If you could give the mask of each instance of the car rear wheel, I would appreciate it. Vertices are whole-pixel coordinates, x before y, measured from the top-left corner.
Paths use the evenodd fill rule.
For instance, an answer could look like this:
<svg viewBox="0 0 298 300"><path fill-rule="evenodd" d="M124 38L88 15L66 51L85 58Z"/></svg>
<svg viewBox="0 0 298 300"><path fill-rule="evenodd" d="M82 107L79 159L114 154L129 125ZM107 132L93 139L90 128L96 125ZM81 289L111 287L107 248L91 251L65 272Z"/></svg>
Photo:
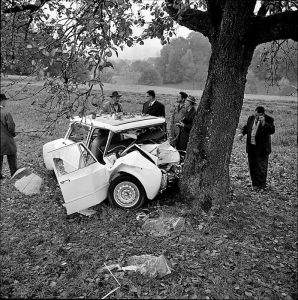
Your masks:
<svg viewBox="0 0 298 300"><path fill-rule="evenodd" d="M109 187L108 194L108 198L111 205L121 208L128 209L133 209L141 207L144 204L146 197L145 191L142 185L135 177L128 175L121 175L115 178L111 183Z"/></svg>

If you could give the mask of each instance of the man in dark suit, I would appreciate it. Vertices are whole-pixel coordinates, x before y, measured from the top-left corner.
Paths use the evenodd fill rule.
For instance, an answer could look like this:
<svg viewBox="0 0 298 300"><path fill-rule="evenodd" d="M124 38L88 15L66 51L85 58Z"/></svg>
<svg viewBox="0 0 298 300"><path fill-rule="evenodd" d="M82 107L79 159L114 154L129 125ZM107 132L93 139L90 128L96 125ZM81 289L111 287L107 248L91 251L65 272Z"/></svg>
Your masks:
<svg viewBox="0 0 298 300"><path fill-rule="evenodd" d="M176 149L186 151L187 146L191 129L193 125L194 118L196 113L195 104L196 106L196 98L193 96L189 96L186 98L185 105L185 109L184 118L175 125L181 129L177 138Z"/></svg>
<svg viewBox="0 0 298 300"><path fill-rule="evenodd" d="M165 105L155 99L155 93L153 90L149 90L148 92L147 90L146 97L149 99L143 105L142 114L147 114L158 117L165 117Z"/></svg>
<svg viewBox="0 0 298 300"><path fill-rule="evenodd" d="M239 135L240 141L244 135L247 134L246 147L246 151L248 155L248 160L253 189L256 190L262 190L266 188L266 184L269 154L271 153L271 134L274 134L275 131L274 120L273 118L265 114L265 110L263 106L258 106L255 111L255 114L249 117L246 124Z"/></svg>

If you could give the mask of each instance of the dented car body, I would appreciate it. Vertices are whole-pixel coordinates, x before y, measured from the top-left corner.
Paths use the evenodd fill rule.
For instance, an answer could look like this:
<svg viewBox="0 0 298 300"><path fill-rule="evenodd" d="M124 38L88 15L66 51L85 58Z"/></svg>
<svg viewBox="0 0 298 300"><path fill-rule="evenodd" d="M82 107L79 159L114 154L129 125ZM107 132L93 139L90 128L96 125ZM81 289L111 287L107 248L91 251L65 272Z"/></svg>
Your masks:
<svg viewBox="0 0 298 300"><path fill-rule="evenodd" d="M94 117L88 116L82 118L76 117L71 120L69 128L64 138L49 142L43 146L43 155L46 168L54 171L61 189L67 214L71 214L92 207L108 198L112 205L126 209L139 208L145 201L154 199L158 194L177 181L182 170L180 153L167 142L166 124L165 119L146 115L99 115Z"/></svg>

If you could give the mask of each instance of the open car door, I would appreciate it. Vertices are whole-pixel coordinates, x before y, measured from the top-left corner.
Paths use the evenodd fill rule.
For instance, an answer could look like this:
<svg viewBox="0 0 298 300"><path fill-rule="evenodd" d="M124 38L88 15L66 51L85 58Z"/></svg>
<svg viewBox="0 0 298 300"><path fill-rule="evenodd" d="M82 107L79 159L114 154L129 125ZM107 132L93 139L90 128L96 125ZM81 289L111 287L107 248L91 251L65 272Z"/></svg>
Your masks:
<svg viewBox="0 0 298 300"><path fill-rule="evenodd" d="M103 201L107 196L108 187L109 183L108 178L108 174L104 165L100 164L82 142L80 143L72 144L52 151L52 162L55 173L63 195L65 207L68 215L86 209Z"/></svg>

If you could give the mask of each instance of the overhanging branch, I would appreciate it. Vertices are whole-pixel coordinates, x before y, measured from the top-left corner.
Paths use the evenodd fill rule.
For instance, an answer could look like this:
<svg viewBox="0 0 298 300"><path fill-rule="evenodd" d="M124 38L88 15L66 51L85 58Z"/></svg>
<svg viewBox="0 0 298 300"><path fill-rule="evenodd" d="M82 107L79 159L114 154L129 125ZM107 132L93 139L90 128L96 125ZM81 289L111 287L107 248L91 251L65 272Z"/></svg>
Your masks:
<svg viewBox="0 0 298 300"><path fill-rule="evenodd" d="M265 17L256 17L249 28L246 35L246 39L247 43L251 43L256 45L281 39L293 39L294 41L298 41L298 11L287 11L285 12L279 13Z"/></svg>
<svg viewBox="0 0 298 300"><path fill-rule="evenodd" d="M167 0L166 3L166 10L170 17L180 25L188 28L188 29L200 32L207 37L211 37L214 32L214 28L213 27L208 13L200 10L189 8L182 8L182 9L175 7L173 0Z"/></svg>

